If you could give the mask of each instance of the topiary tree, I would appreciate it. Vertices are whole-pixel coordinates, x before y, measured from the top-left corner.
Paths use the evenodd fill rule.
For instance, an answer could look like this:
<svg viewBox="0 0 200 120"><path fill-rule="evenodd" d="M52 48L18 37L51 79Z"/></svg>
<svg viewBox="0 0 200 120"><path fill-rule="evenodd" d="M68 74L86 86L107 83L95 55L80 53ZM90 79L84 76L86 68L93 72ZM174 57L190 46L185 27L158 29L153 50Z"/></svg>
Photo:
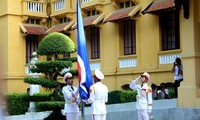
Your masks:
<svg viewBox="0 0 200 120"><path fill-rule="evenodd" d="M69 58L63 58L63 54L68 54L76 52L76 48L74 42L67 36L61 33L54 32L49 34L43 38L43 39L39 44L37 52L38 55L43 56L46 58L44 61L40 61L36 62L35 66L37 66L35 68L31 68L31 72L36 73L42 73L41 77L39 78L34 78L28 77L24 79L24 82L31 84L38 84L45 88L51 89L52 91L51 97L51 102L48 101L45 105L44 100L42 104L44 108L45 107L53 110L52 114L49 115L45 120L55 119L53 117L57 117L56 120L57 119L61 120L66 118L61 116L61 108L59 108L64 106L63 102L63 106L59 104L52 104L52 101L60 101L65 100L59 94L61 90L61 88L66 84L58 82L58 76L63 76L64 74L62 71L63 69L72 67L73 63L77 61L77 57L72 58L68 57ZM77 70L70 70L71 73L75 76L77 76ZM36 107L37 109L37 105L41 105L38 103L36 103Z"/></svg>

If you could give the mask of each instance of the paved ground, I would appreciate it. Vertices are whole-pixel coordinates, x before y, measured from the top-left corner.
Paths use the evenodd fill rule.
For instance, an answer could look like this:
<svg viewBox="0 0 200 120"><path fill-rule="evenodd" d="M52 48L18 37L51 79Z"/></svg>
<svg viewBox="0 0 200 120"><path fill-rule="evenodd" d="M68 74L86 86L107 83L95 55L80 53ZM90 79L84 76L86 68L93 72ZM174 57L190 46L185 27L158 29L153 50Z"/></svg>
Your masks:
<svg viewBox="0 0 200 120"><path fill-rule="evenodd" d="M200 108L178 108L177 105L177 99L165 99L163 100L154 100L153 103L153 110L152 112L153 120L200 120ZM131 102L131 103L118 104L112 105L107 105L107 112L108 110L107 116L107 120L137 120L137 111L135 107L135 102ZM85 120L91 120L91 116L90 114L91 112L89 108L86 108L85 111Z"/></svg>
<svg viewBox="0 0 200 120"><path fill-rule="evenodd" d="M175 99L167 99L163 100L154 100L153 103L153 113L152 111L153 120L200 120L200 108L178 108L177 105L177 100ZM107 105L107 111L108 111L106 120L137 120L137 111L135 108L135 102L130 102L132 103L117 104ZM36 113L27 113L24 115L11 116L7 116L5 120L42 120L51 113L49 112L38 112ZM90 107L85 107L84 111L85 113L85 120L92 120L91 117L91 111ZM80 115L80 119L78 120L82 120L81 114Z"/></svg>

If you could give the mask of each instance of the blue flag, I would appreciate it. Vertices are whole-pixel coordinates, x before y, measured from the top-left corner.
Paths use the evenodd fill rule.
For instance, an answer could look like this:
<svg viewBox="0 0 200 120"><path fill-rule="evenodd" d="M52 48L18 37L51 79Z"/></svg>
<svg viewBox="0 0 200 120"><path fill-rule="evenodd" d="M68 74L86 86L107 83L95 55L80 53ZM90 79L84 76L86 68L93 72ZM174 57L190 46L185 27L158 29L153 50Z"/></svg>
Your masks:
<svg viewBox="0 0 200 120"><path fill-rule="evenodd" d="M80 87L79 91L81 99L85 100L89 98L89 90L91 85L93 84L91 70L90 71L90 66L88 58L86 43L85 35L84 31L83 20L79 3L79 0L77 0L77 39L78 53L77 57L78 65L78 76Z"/></svg>

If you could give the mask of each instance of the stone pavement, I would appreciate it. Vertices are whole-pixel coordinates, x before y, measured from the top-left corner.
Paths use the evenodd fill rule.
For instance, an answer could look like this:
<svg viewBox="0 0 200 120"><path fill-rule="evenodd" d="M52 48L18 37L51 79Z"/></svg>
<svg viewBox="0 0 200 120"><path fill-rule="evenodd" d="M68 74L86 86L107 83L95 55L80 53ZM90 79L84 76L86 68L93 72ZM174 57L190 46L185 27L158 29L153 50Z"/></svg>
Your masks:
<svg viewBox="0 0 200 120"><path fill-rule="evenodd" d="M153 103L153 110L152 112L153 120L200 120L200 108L178 108L177 105L177 99L164 99L162 100L154 100ZM137 111L135 107L135 102L131 102L131 103L118 104L112 105L107 105L107 112L108 110L107 116L107 120L137 120ZM85 109L85 120L91 120L90 109L86 108L88 109Z"/></svg>
<svg viewBox="0 0 200 120"><path fill-rule="evenodd" d="M165 99L163 100L154 100L153 103L153 113L152 111L153 119L156 120L200 120L200 108L178 108L177 105L177 100L175 99ZM107 112L108 110L107 116L107 120L137 120L137 111L135 108L135 102L133 102L129 103L117 104L107 105ZM25 115L7 116L5 120L44 120L42 119L49 115L50 112L49 111L47 112L27 113ZM91 111L90 107L85 107L84 111L85 113L85 120L92 120L91 117ZM82 118L80 113L80 120Z"/></svg>

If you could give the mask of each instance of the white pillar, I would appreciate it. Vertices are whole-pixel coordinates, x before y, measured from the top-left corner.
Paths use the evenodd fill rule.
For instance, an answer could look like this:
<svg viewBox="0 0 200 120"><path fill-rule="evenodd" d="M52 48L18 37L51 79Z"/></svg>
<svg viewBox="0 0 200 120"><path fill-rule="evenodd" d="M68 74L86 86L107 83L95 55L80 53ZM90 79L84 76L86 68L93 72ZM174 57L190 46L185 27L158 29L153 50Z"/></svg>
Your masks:
<svg viewBox="0 0 200 120"><path fill-rule="evenodd" d="M39 93L40 91L40 86L35 84L30 84L30 96L34 95L35 93ZM30 100L29 105L28 112L35 112L36 111L35 108L35 103L31 101ZM35 78L39 78L40 74L41 73L30 73L29 76Z"/></svg>
<svg viewBox="0 0 200 120"><path fill-rule="evenodd" d="M29 65L28 64L29 70L29 74L28 72L29 77L35 78L39 78L41 73L32 73L30 70L30 68L35 68L36 67L35 64L38 60L37 55L37 53L35 52L33 52L31 58ZM40 86L35 84L30 84L30 94L29 92L30 96L31 96L35 94L35 93L39 93L40 91ZM35 112L36 111L35 108L35 103L31 101L30 101L29 105L28 112Z"/></svg>

